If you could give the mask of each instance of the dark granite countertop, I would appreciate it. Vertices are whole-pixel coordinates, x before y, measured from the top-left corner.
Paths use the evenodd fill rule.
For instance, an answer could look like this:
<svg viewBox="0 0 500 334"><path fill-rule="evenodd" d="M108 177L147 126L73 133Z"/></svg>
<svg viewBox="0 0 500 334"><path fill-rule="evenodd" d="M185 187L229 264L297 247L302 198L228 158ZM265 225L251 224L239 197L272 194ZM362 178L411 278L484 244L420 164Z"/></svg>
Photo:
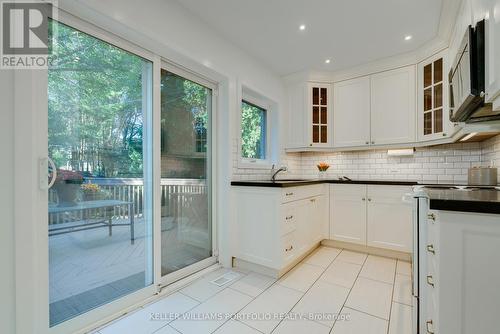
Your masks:
<svg viewBox="0 0 500 334"><path fill-rule="evenodd" d="M263 187L276 187L281 188L301 186L316 184L326 183L333 184L358 184L381 185L395 185L410 186L417 185L417 182L405 181L379 180L355 180L347 181L335 179L312 179L306 180L307 179L299 180L301 179L288 180L284 179L282 180L276 180L275 182L263 180L245 181L232 181L231 184L233 186L240 186Z"/></svg>
<svg viewBox="0 0 500 334"><path fill-rule="evenodd" d="M466 212L487 213L500 214L500 191L493 189L477 189L466 190L450 189L424 189L430 199L430 209L441 210Z"/></svg>
<svg viewBox="0 0 500 334"><path fill-rule="evenodd" d="M443 188L432 188L433 185L428 184L429 188L425 188L425 192L430 196L430 209L467 212L486 213L500 214L500 190L475 188L469 190L449 189L443 187L446 185L438 185ZM231 186L266 187L283 188L309 185L326 183L331 184L357 184L380 185L389 185L410 186L422 184L417 182L405 181L383 180L354 180L348 181L344 180L332 179L282 179L274 182L265 180L231 181Z"/></svg>

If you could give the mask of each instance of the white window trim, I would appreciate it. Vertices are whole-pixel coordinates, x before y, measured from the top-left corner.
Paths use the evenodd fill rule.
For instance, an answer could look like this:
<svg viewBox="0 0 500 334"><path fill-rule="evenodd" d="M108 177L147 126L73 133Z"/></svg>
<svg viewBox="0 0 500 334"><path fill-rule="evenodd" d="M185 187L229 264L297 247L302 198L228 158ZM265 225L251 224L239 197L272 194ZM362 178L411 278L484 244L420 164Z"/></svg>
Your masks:
<svg viewBox="0 0 500 334"><path fill-rule="evenodd" d="M238 130L237 139L238 146L237 150L238 158L238 168L243 169L271 169L275 161L274 152L272 151L272 147L273 133L272 131L273 127L272 114L276 112L276 103L271 100L260 93L252 89L245 85L241 85L240 90L240 95L238 99L238 124L237 128ZM243 100L255 105L256 106L266 110L266 134L265 159L258 159L242 157L242 141L241 134L242 130L241 125L241 105Z"/></svg>

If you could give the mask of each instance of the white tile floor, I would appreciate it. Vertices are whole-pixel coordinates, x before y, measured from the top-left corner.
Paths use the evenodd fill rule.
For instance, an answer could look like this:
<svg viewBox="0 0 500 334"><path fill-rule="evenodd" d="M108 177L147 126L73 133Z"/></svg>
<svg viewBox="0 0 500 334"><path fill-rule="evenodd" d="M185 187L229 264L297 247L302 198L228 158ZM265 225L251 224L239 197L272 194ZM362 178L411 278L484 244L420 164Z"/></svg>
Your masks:
<svg viewBox="0 0 500 334"><path fill-rule="evenodd" d="M232 269L220 269L210 273L181 290L141 309L99 330L99 334L151 334L189 333L244 334L274 333L376 334L411 334L411 265L406 262L327 247L321 247L277 281L266 276L252 272L238 272L239 276L232 282L221 288L210 282ZM341 314L342 318L336 320L333 315Z"/></svg>

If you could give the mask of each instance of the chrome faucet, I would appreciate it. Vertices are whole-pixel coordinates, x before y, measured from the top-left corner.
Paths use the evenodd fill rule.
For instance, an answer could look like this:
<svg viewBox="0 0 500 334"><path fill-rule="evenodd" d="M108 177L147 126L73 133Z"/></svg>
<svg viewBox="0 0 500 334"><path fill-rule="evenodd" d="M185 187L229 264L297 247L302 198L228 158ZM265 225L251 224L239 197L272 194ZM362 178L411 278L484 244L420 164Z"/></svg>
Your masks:
<svg viewBox="0 0 500 334"><path fill-rule="evenodd" d="M274 182L276 181L276 177L279 172L283 171L287 171L287 167L285 166L280 167L276 172L274 172L275 168L275 167L274 163L272 166L271 173L273 173L271 179L272 182Z"/></svg>

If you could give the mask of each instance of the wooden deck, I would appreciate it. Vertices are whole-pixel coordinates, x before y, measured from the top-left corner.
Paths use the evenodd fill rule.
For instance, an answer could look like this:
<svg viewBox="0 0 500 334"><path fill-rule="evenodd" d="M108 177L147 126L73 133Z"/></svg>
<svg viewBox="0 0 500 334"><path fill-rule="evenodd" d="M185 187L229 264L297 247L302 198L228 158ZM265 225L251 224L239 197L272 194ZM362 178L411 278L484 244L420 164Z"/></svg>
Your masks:
<svg viewBox="0 0 500 334"><path fill-rule="evenodd" d="M153 247L149 238L145 238L146 230L143 218L137 218L135 224L135 243L131 244L129 227L125 226L113 227L113 234L109 237L107 228L96 229L51 236L49 238L51 320L56 323L84 312L89 309L106 303L122 295L145 286L151 284L152 270L148 263L147 255L152 253L147 251L147 247ZM164 217L162 221L162 273L165 274L199 261L211 255L207 249L199 248L191 242L186 242L179 228L179 223L168 217ZM207 231L198 231L205 235ZM102 293L107 291L112 293Z"/></svg>

